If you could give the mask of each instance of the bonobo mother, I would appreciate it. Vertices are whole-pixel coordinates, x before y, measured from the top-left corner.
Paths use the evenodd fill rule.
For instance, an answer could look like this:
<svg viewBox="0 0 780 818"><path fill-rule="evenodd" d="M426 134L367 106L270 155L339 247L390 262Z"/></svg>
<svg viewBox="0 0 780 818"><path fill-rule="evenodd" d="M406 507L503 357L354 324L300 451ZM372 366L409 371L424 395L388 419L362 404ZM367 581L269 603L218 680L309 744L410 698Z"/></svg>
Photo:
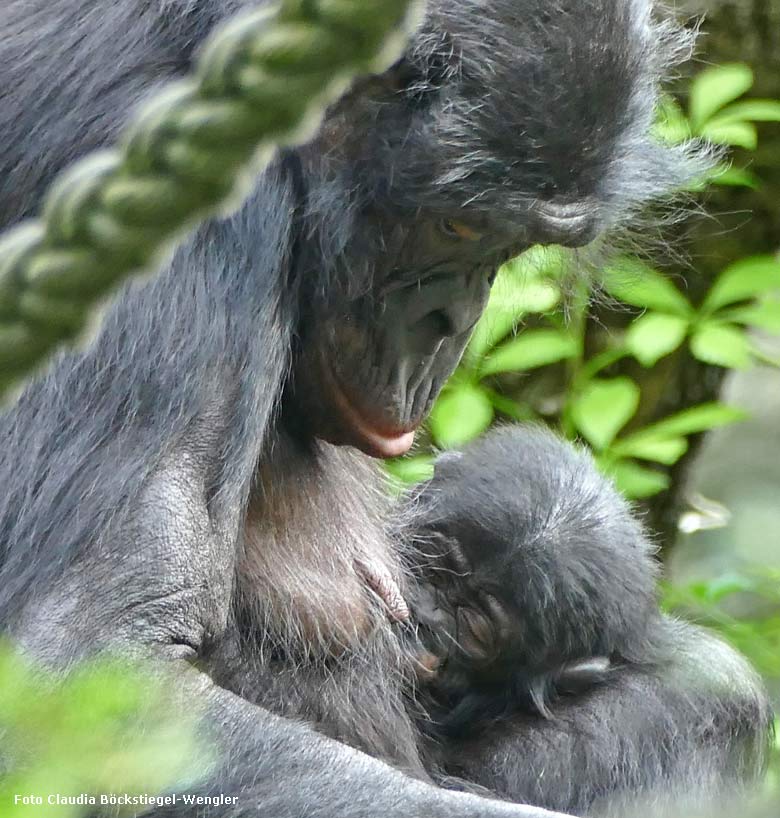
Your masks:
<svg viewBox="0 0 780 818"><path fill-rule="evenodd" d="M387 532L390 509L371 458L403 454L459 357L487 298L496 267L536 242L582 246L685 176L692 151L658 146L650 137L659 77L688 46L679 30L654 18L650 0L433 0L404 58L387 74L362 80L330 113L311 143L278 156L237 214L205 225L156 279L124 289L89 350L62 355L1 418L0 620L6 633L43 662L62 667L103 649L150 656L179 675L183 690L204 709L203 729L221 759L198 791L239 796L221 817L523 818L539 811L435 785L442 770L427 761L412 680L415 672L399 549ZM9 225L32 213L56 170L115 136L127 111L159 82L187 71L198 45L217 22L243 4L233 0L5 0L0 21L0 225ZM539 772L533 791L511 791L511 798L561 809L591 804L597 796L704 781L715 788L759 764L767 717L763 695L738 657L709 639L687 631L663 668L625 667L615 682L588 693L565 721L522 721L495 739L494 755ZM751 763L711 769L709 748L725 744ZM711 688L711 709L684 709L690 688ZM644 755L662 760L645 771L623 760ZM178 805L163 814L191 817L197 808ZM490 783L477 769L462 789Z"/></svg>

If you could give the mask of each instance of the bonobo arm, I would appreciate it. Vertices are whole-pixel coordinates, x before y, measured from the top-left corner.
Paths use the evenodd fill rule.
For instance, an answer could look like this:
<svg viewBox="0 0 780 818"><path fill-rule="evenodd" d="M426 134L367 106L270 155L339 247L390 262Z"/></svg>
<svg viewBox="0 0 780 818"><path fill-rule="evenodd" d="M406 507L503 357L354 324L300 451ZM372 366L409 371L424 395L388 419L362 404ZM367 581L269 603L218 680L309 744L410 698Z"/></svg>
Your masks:
<svg viewBox="0 0 780 818"><path fill-rule="evenodd" d="M503 797L578 814L617 815L637 810L636 803L675 806L675 814L684 814L681 801L697 806L754 782L764 767L771 730L771 714L767 697L754 673L738 654L710 633L665 617L659 623L660 661L656 666L619 668L606 683L581 696L559 699L549 720L519 713L470 739L454 741L445 748L446 772L482 786Z"/></svg>
<svg viewBox="0 0 780 818"><path fill-rule="evenodd" d="M235 796L238 803L219 808L221 818L484 818L556 818L553 813L441 789L409 777L383 763L315 732L306 726L273 715L218 686L191 665L209 640L218 639L228 613L225 586L233 572L233 551L204 503L202 459L197 450L180 451L146 483L131 520L104 548L85 552L60 574L48 592L35 597L16 623L13 634L26 650L55 665L69 664L90 653L107 649L159 659L159 666L184 701L199 712L202 736L212 758L215 748L217 761L206 781L189 789L193 794ZM180 804L155 811L153 815L189 818L202 814L196 806Z"/></svg>
<svg viewBox="0 0 780 818"><path fill-rule="evenodd" d="M219 807L220 818L415 818L565 818L561 814L487 799L466 793L444 790L409 777L378 760L321 735L304 725L278 718L218 687L194 672L184 683L184 691L206 704L205 735L218 748L222 762L208 782L191 790L196 795L235 795L239 803ZM196 815L196 808L178 805L153 812L155 818L189 818Z"/></svg>

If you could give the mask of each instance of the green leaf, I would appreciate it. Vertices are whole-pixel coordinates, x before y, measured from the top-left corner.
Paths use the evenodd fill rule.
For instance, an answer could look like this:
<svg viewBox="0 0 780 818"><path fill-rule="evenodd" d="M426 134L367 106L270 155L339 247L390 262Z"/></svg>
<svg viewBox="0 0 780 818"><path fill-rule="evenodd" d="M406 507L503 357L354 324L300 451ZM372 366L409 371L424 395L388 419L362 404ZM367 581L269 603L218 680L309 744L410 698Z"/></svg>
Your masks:
<svg viewBox="0 0 780 818"><path fill-rule="evenodd" d="M529 421L539 419L533 408L529 405L515 400L494 390L488 389L484 389L485 392L489 398L495 410L516 421Z"/></svg>
<svg viewBox="0 0 780 818"><path fill-rule="evenodd" d="M499 347L487 357L481 368L480 375L485 376L498 373L529 370L561 361L575 356L578 352L578 346L575 340L566 333L555 330L540 329L525 332Z"/></svg>
<svg viewBox="0 0 780 818"><path fill-rule="evenodd" d="M722 323L708 322L699 326L693 333L690 344L693 355L699 360L706 363L733 369L745 369L752 364L751 345L743 330L732 325Z"/></svg>
<svg viewBox="0 0 780 818"><path fill-rule="evenodd" d="M542 245L535 245L505 265L510 272L525 279L529 277L558 281L565 277L572 265L572 252L561 247Z"/></svg>
<svg viewBox="0 0 780 818"><path fill-rule="evenodd" d="M688 321L675 315L669 315L661 313L649 313L635 320L629 328L626 334L625 342L628 349L643 366L648 367L655 365L658 360L676 350L682 343L687 333L689 325Z"/></svg>
<svg viewBox="0 0 780 818"><path fill-rule="evenodd" d="M692 407L646 427L636 433L633 437L665 437L669 438L696 434L744 420L748 417L744 410L716 402L712 402Z"/></svg>
<svg viewBox="0 0 780 818"><path fill-rule="evenodd" d="M757 149L758 139L757 129L752 123L742 122L719 122L713 121L701 127L701 135L710 141L716 144L733 147L741 147L751 151Z"/></svg>
<svg viewBox="0 0 780 818"><path fill-rule="evenodd" d="M685 454L688 448L688 442L683 437L675 437L667 438L644 435L640 433L617 441L609 450L614 454L623 457L631 457L661 463L665 465L673 465Z"/></svg>
<svg viewBox="0 0 780 818"><path fill-rule="evenodd" d="M498 277L491 292L490 299L483 315L478 323L470 340L468 354L470 358L479 359L514 329L524 316L530 313L542 313L551 311L558 305L561 295L559 287L551 282L522 276L504 267Z"/></svg>
<svg viewBox="0 0 780 818"><path fill-rule="evenodd" d="M780 122L780 101L771 99L750 99L730 105L719 112L711 121L716 122L744 121L765 122Z"/></svg>
<svg viewBox="0 0 780 818"><path fill-rule="evenodd" d="M731 166L719 165L707 174L707 182L718 185L733 187L744 187L756 190L761 189L761 181L759 177L753 173L743 168Z"/></svg>
<svg viewBox="0 0 780 818"><path fill-rule="evenodd" d="M440 446L446 448L454 447L470 441L484 432L490 425L493 419L494 413L492 404L485 392L478 387L470 384L462 384L445 391L435 404L429 420L429 427L434 441Z"/></svg>
<svg viewBox="0 0 780 818"><path fill-rule="evenodd" d="M703 312L710 313L726 305L749 299L776 290L780 290L780 261L771 255L747 257L728 266L718 277L709 292L702 307Z"/></svg>
<svg viewBox="0 0 780 818"><path fill-rule="evenodd" d="M627 460L620 460L609 467L605 470L613 479L619 491L630 499L641 499L655 495L668 488L670 481L667 475L637 464Z"/></svg>
<svg viewBox="0 0 780 818"><path fill-rule="evenodd" d="M692 314L692 308L688 301L666 277L637 259L624 257L604 270L604 284L607 292L615 298L631 305L645 309L651 309L661 312L686 317Z"/></svg>
<svg viewBox="0 0 780 818"><path fill-rule="evenodd" d="M653 127L653 133L658 140L671 144L678 144L692 138L690 126L683 111L674 98L665 95L659 106L656 121Z"/></svg>
<svg viewBox="0 0 780 818"><path fill-rule="evenodd" d="M583 393L572 403L571 416L578 430L596 450L603 450L613 441L617 434L635 413L639 403L640 393L639 387L629 378L623 377L610 380L592 381Z"/></svg>
<svg viewBox="0 0 780 818"><path fill-rule="evenodd" d="M739 593L751 592L755 590L756 583L749 578L739 574L733 573L727 573L706 582L706 587L705 598L708 603L716 603L721 601L727 597Z"/></svg>
<svg viewBox="0 0 780 818"><path fill-rule="evenodd" d="M384 465L388 473L394 478L403 484L413 484L432 478L434 471L434 457L428 454L386 460Z"/></svg>
<svg viewBox="0 0 780 818"><path fill-rule="evenodd" d="M694 130L699 131L706 121L729 103L737 99L752 87L754 79L752 69L743 63L732 63L708 68L698 74L691 83L689 111Z"/></svg>
<svg viewBox="0 0 780 818"><path fill-rule="evenodd" d="M773 333L780 333L780 299L764 299L755 304L729 310L725 317L730 321L743 324Z"/></svg>

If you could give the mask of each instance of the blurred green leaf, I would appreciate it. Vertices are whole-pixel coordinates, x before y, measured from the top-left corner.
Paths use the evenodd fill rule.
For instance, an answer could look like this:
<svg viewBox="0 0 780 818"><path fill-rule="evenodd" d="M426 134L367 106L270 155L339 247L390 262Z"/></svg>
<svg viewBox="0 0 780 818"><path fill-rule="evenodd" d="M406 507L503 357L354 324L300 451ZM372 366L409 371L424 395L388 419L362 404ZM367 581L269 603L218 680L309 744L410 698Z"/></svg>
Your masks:
<svg viewBox="0 0 780 818"><path fill-rule="evenodd" d="M655 495L668 488L670 482L668 476L627 460L620 460L610 465L606 471L613 479L619 491L630 499L642 499Z"/></svg>
<svg viewBox="0 0 780 818"><path fill-rule="evenodd" d="M715 402L711 402L685 410L646 427L634 434L633 438L670 438L695 434L744 420L749 416L742 409Z"/></svg>
<svg viewBox="0 0 780 818"><path fill-rule="evenodd" d="M733 147L740 147L750 150L755 150L758 143L758 135L756 127L752 123L744 122L718 122L713 120L701 127L701 135L713 143Z"/></svg>
<svg viewBox="0 0 780 818"><path fill-rule="evenodd" d="M761 180L753 173L743 168L719 165L710 172L707 176L707 182L713 184L724 186L737 187L744 187L756 190L761 189Z"/></svg>
<svg viewBox="0 0 780 818"><path fill-rule="evenodd" d="M523 317L529 313L543 313L554 309L560 301L561 295L559 287L552 282L531 278L525 278L504 268L497 278L492 290L488 305L473 334L469 344L468 355L476 359L480 358L511 332Z"/></svg>
<svg viewBox="0 0 780 818"><path fill-rule="evenodd" d="M388 460L383 463L388 473L399 482L403 484L414 484L432 478L434 471L434 458L432 454L422 454Z"/></svg>
<svg viewBox="0 0 780 818"><path fill-rule="evenodd" d="M753 86L754 78L751 68L743 63L731 63L708 68L696 75L691 84L689 103L690 119L695 131L699 132L708 119L728 104L741 96Z"/></svg>
<svg viewBox="0 0 780 818"><path fill-rule="evenodd" d="M764 122L780 122L780 101L771 99L749 99L731 104L719 112L711 121L716 122L745 121Z"/></svg>
<svg viewBox="0 0 780 818"><path fill-rule="evenodd" d="M669 144L678 144L687 140L692 136L689 123L683 111L675 99L667 95L661 101L653 129L654 135L660 140Z"/></svg>
<svg viewBox="0 0 780 818"><path fill-rule="evenodd" d="M755 304L729 310L724 317L731 321L743 324L773 333L780 333L780 299L765 299Z"/></svg>
<svg viewBox="0 0 780 818"><path fill-rule="evenodd" d="M518 275L524 280L530 276L545 280L560 281L566 276L572 265L572 255L570 251L558 246L542 245L535 245L505 265L511 274Z"/></svg>
<svg viewBox="0 0 780 818"><path fill-rule="evenodd" d="M87 805L48 805L45 798L53 792L66 796L109 793L150 794L162 792L178 783L198 777L213 760L196 738L194 712L185 713L156 673L145 667L103 658L80 665L64 676L54 676L6 647L0 647L0 732L3 736L3 764L0 776L0 803L5 804L3 813L20 818L36 818L45 815L81 816L95 811ZM13 805L13 793L41 795L44 805Z"/></svg>
<svg viewBox="0 0 780 818"><path fill-rule="evenodd" d="M739 593L751 591L755 588L755 582L751 579L742 575L733 573L727 573L714 578L706 583L705 590L704 599L709 602L714 603L718 602L727 597Z"/></svg>
<svg viewBox="0 0 780 818"><path fill-rule="evenodd" d="M578 430L596 450L603 450L613 441L617 434L635 413L639 403L640 393L638 386L631 379L623 377L610 380L593 381L573 403L571 407L571 416Z"/></svg>
<svg viewBox="0 0 780 818"><path fill-rule="evenodd" d="M703 362L727 368L738 369L744 369L750 366L752 359L750 342L742 329L725 323L708 322L701 325L695 329L691 338L691 351L696 358Z"/></svg>
<svg viewBox="0 0 780 818"><path fill-rule="evenodd" d="M773 256L766 255L744 258L726 267L717 278L704 301L701 312L712 312L724 306L749 299L773 291L780 291L780 260Z"/></svg>
<svg viewBox="0 0 780 818"><path fill-rule="evenodd" d="M522 402L517 401L483 385L484 390L491 402L495 410L517 421L525 421L536 420L537 416L533 409L527 404Z"/></svg>
<svg viewBox="0 0 780 818"><path fill-rule="evenodd" d="M628 304L638 307L685 317L690 316L692 312L691 306L687 300L668 279L655 270L637 259L624 257L608 267L604 275L604 286L610 295Z"/></svg>
<svg viewBox="0 0 780 818"><path fill-rule="evenodd" d="M504 372L528 370L558 362L575 356L578 352L578 346L575 340L567 333L556 330L539 329L526 331L514 339L503 344L486 357L480 371L481 376Z"/></svg>
<svg viewBox="0 0 780 818"><path fill-rule="evenodd" d="M449 448L461 445L477 437L489 427L493 419L494 413L492 404L485 392L475 385L465 383L447 389L437 401L430 416L429 427L434 441L443 448Z"/></svg>
<svg viewBox="0 0 780 818"><path fill-rule="evenodd" d="M649 313L636 319L628 329L625 339L626 347L643 366L648 367L655 365L658 360L676 350L684 340L688 331L689 323L685 318L661 313Z"/></svg>
<svg viewBox="0 0 780 818"><path fill-rule="evenodd" d="M688 448L688 442L682 437L673 437L665 438L639 434L635 436L630 436L617 441L611 446L610 453L624 457L631 457L661 463L665 465L673 465L685 454Z"/></svg>

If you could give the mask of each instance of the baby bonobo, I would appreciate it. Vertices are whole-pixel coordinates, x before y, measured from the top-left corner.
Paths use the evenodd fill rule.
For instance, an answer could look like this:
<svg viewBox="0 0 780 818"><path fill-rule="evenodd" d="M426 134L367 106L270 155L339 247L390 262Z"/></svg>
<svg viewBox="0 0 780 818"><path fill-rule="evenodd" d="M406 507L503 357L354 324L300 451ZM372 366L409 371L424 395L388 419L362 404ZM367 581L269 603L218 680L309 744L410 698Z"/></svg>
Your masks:
<svg viewBox="0 0 780 818"><path fill-rule="evenodd" d="M423 647L421 680L435 728L453 736L474 730L513 710L520 709L548 717L558 696L583 692L607 679L614 667L652 657L652 633L657 614L655 564L651 545L629 507L586 452L537 427L517 426L498 429L460 452L443 454L436 463L434 476L410 497L410 559L417 581L408 596Z"/></svg>

